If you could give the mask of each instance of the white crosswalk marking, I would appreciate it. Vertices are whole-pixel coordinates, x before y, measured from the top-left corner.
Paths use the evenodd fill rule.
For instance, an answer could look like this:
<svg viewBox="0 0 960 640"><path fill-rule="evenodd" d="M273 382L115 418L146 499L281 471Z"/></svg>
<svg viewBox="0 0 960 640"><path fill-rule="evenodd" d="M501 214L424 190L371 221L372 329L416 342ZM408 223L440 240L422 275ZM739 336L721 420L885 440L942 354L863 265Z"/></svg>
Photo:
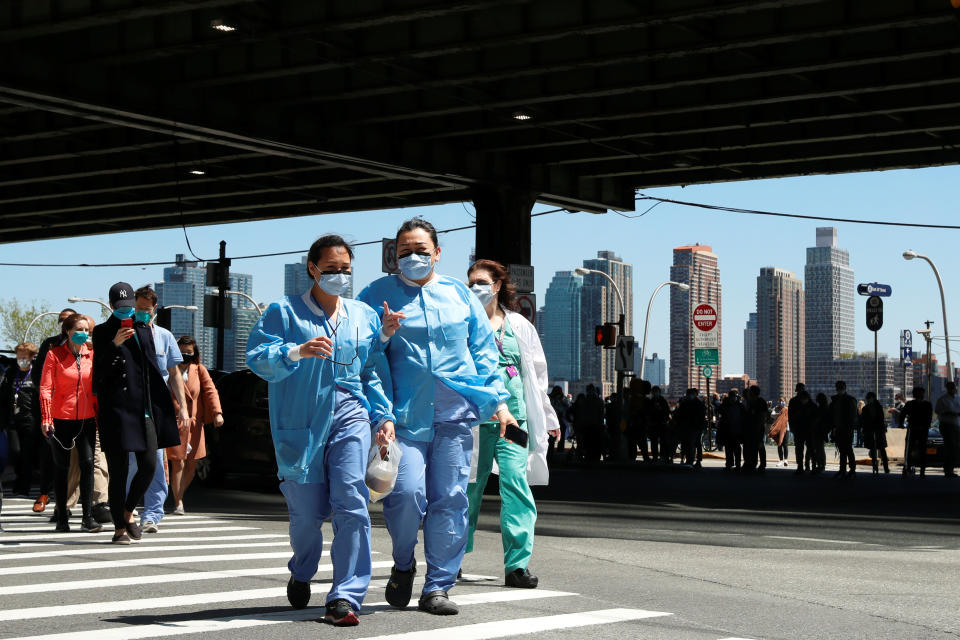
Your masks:
<svg viewBox="0 0 960 640"><path fill-rule="evenodd" d="M112 525L106 525L104 530L98 534L83 533L79 531L79 525L68 534L57 533L53 531L53 524L45 528L25 529L17 531L17 535L4 534L0 536L0 549L6 542L11 542L54 538L61 540L77 539L77 537L95 540L104 536L108 537L112 535L113 531ZM174 533L236 531L247 531L258 530L260 527L244 526L204 526L200 527L177 528ZM7 532L13 532L7 528Z"/></svg>
<svg viewBox="0 0 960 640"><path fill-rule="evenodd" d="M181 537L165 535L153 538L158 542L168 543L177 542L190 542L194 543L203 542L241 540L260 540L280 538L288 538L288 534L246 534L244 535L209 536L185 536ZM71 539L52 540L40 538L32 539L38 541L16 541L8 542L6 537L0 538L0 550L45 547L57 546L62 548L75 547L89 547L91 540L85 536L81 540ZM113 532L109 531L111 537Z"/></svg>
<svg viewBox="0 0 960 640"><path fill-rule="evenodd" d="M0 561L45 558L55 557L59 555L66 555L70 556L116 554L168 551L182 551L202 549L236 549L285 546L289 546L288 540L279 540L270 542L256 542L217 544L195 544L166 546L162 545L142 544L120 547L111 545L105 547L89 549L70 549L51 551L0 554Z"/></svg>
<svg viewBox="0 0 960 640"><path fill-rule="evenodd" d="M144 566L150 566L166 564L182 564L191 565L201 563L289 558L290 551L265 553L184 556L153 558L130 558L113 561L106 561L46 564L38 566L18 567L6 567L0 568L0 575L18 575L42 573L56 573L66 571L81 571L123 567Z"/></svg>
<svg viewBox="0 0 960 640"><path fill-rule="evenodd" d="M49 532L53 526L52 522L47 524L48 528L44 529L37 529L35 524L31 523L30 525L26 525L20 524L9 526L5 524L3 526L5 530L13 532L41 532L45 531ZM200 524L201 521L193 521L183 522L179 524L164 522L157 526L164 528L171 526L194 526ZM234 521L210 519L202 522L204 526L216 524L227 524ZM79 522L75 523L71 523L71 527L75 527L74 530L79 532ZM109 524L104 526L109 528Z"/></svg>

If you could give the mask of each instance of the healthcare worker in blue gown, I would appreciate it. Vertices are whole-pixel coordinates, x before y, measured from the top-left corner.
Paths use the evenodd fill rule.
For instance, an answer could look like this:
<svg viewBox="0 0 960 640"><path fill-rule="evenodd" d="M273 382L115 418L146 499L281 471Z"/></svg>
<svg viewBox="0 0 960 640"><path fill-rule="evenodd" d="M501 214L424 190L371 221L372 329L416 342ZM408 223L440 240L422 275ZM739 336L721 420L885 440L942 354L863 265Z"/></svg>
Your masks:
<svg viewBox="0 0 960 640"><path fill-rule="evenodd" d="M270 420L280 480L290 515L290 539L294 554L288 564L291 575L286 592L293 608L306 608L310 598L310 581L317 571L322 549L321 524L331 515L334 537L330 551L334 576L326 601L325 621L338 626L354 626L371 577L371 532L368 505L369 494L364 479L372 437L383 446L394 438L392 409L375 364L384 355L380 316L364 303L340 297L350 284L352 250L340 236L326 235L314 242L308 253L307 270L315 285L301 296L287 296L270 305L251 332L247 346L247 364L253 372L269 382Z"/></svg>
<svg viewBox="0 0 960 640"><path fill-rule="evenodd" d="M409 604L416 567L414 553L421 521L424 529L424 551L427 567L419 608L434 615L458 614L458 608L446 594L455 583L466 546L468 523L467 487L473 443L471 427L496 415L502 430L513 420L504 402L508 397L497 368L498 354L486 312L474 294L460 280L434 272L440 253L435 228L428 222L416 218L403 223L397 234L397 252L400 275L390 275L374 281L357 297L384 314L385 353L389 363L398 444L403 452L395 488L383 501L384 518L393 543L393 567L385 595L391 606L402 608Z"/></svg>

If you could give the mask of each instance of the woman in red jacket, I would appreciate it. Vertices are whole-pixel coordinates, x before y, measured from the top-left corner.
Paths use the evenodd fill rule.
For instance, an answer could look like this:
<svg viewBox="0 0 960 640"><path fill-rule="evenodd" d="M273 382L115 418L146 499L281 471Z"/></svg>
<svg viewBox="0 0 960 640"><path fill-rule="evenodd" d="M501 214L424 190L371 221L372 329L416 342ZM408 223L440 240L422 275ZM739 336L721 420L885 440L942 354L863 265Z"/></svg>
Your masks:
<svg viewBox="0 0 960 640"><path fill-rule="evenodd" d="M67 478L72 448L77 449L80 472L80 493L82 512L81 530L85 532L99 532L103 527L91 516L91 507L94 477L94 455L96 432L96 407L92 384L93 351L87 344L90 337L91 322L82 314L72 314L63 321L63 329L66 339L64 343L50 350L44 362L40 388L41 428L44 435L49 437L56 467L55 484L57 532L70 532L67 510Z"/></svg>
<svg viewBox="0 0 960 640"><path fill-rule="evenodd" d="M190 420L180 424L180 446L166 448L170 469L170 483L175 505L174 515L184 515L183 497L194 476L197 460L206 457L204 430L204 424L212 423L218 429L224 422L218 392L207 370L200 362L199 347L191 336L183 336L178 339L178 345L184 361L178 365L179 373L183 378L185 395ZM179 410L178 403L174 397L174 407Z"/></svg>

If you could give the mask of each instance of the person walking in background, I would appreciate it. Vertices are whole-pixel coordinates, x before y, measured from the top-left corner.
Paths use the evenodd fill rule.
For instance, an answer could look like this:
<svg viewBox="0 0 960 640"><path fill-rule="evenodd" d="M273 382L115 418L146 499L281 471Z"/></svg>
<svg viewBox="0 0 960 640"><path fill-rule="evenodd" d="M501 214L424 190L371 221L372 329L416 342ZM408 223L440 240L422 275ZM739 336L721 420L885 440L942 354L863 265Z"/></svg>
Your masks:
<svg viewBox="0 0 960 640"><path fill-rule="evenodd" d="M884 473L889 473L889 464L886 451L887 444L886 433L887 427L883 409L874 392L870 391L866 395L866 400L861 415L861 426L865 442L870 451L873 473L877 474L879 470L878 458L882 461Z"/></svg>
<svg viewBox="0 0 960 640"><path fill-rule="evenodd" d="M777 447L778 459L777 467L787 467L789 460L788 416L789 412L785 399L781 397L778 402L775 411L773 424L768 435L773 440Z"/></svg>
<svg viewBox="0 0 960 640"><path fill-rule="evenodd" d="M654 462L672 460L672 455L670 431L670 407L663 395L659 386L652 386L650 393L647 421L651 445L651 457Z"/></svg>
<svg viewBox="0 0 960 640"><path fill-rule="evenodd" d="M764 472L766 465L766 454L764 442L770 420L770 412L766 401L761 396L760 389L757 385L753 385L748 389L746 405L748 419L744 436L743 453L744 462L741 471L745 473Z"/></svg>
<svg viewBox="0 0 960 640"><path fill-rule="evenodd" d="M813 456L812 467L812 472L816 474L825 471L826 456L825 449L832 428L829 401L825 393L818 393L816 397L816 407L812 437Z"/></svg>
<svg viewBox="0 0 960 640"><path fill-rule="evenodd" d="M680 441L682 463L692 467L696 466L696 439L702 431L705 421L705 407L699 396L699 390L695 388L689 388L679 403L674 414L674 421Z"/></svg>
<svg viewBox="0 0 960 640"><path fill-rule="evenodd" d="M639 453L644 463L650 463L650 455L648 445L648 434L647 421L649 417L649 397L651 385L648 381L635 378L631 381L629 389L628 412L627 447L627 460L634 461Z"/></svg>
<svg viewBox="0 0 960 640"><path fill-rule="evenodd" d="M903 472L904 476L914 473L918 466L920 476L924 476L926 467L926 444L933 417L933 405L925 399L925 389L921 387L913 387L913 398L904 405L902 412L902 419L907 428L905 451L905 462Z"/></svg>
<svg viewBox="0 0 960 640"><path fill-rule="evenodd" d="M559 436L559 421L546 393L548 383L546 359L535 327L516 311L516 294L507 269L499 262L478 259L468 270L468 284L486 310L499 354L498 367L503 384L510 396L505 404L516 421L517 432L500 434L500 425L493 418L476 427L473 456L471 464L472 476L467 491L469 502L469 524L466 554L474 550L474 537L485 487L496 463L499 475L500 521L506 587L537 588L538 578L528 570L532 553L537 512L530 485L547 485L549 478L546 457L548 435Z"/></svg>
<svg viewBox="0 0 960 640"><path fill-rule="evenodd" d="M176 412L158 364L153 331L145 322L135 320L137 302L133 289L128 283L118 282L109 289L109 301L113 312L107 320L95 328L93 333L94 353L93 381L99 405L98 418L102 448L107 457L109 469L109 503L115 530L113 544L128 544L141 538L142 530L133 520L133 512L154 477L157 461L157 449L179 444L178 424L188 419L185 403ZM136 455L137 470L128 487L129 452Z"/></svg>
<svg viewBox="0 0 960 640"><path fill-rule="evenodd" d="M418 609L434 615L456 615L460 610L447 594L455 584L466 546L469 501L466 493L473 447L472 427L496 415L502 436L508 424L516 422L505 404L508 397L497 366L499 356L485 308L462 281L435 272L441 253L434 226L417 217L402 224L396 235L399 275L389 275L372 282L357 298L383 313L385 345L397 421L397 441L403 454L394 490L383 500L384 518L393 543L394 566L385 593L386 601L399 609L409 604L416 568L414 555L419 527L423 524L427 570ZM402 323L387 322L398 316Z"/></svg>
<svg viewBox="0 0 960 640"><path fill-rule="evenodd" d="M721 404L718 419L718 439L722 438L725 449L725 471L740 471L742 464L742 443L744 430L747 422L747 415L737 389L731 389Z"/></svg>
<svg viewBox="0 0 960 640"><path fill-rule="evenodd" d="M602 445L604 429L604 403L596 386L592 384L588 384L580 404L579 409L575 408L575 421L577 428L578 450L582 448L581 460L585 462L596 462L600 460L602 455Z"/></svg>
<svg viewBox="0 0 960 640"><path fill-rule="evenodd" d="M372 571L370 519L368 509L369 491L364 481L373 430L378 444L385 447L394 437L394 414L377 367L383 358L380 317L369 305L342 296L351 282L353 250L339 235L327 234L317 239L309 249L306 268L313 285L304 294L287 296L271 304L250 332L246 360L251 370L269 383L270 421L282 491L288 505L290 542L294 552L289 562L288 600L295 609L306 608L311 596L310 581L317 572L323 546L321 523L330 516L335 534L330 549L334 577L326 598L324 620L336 626L353 626L359 623L358 613L368 589ZM388 313L385 328L395 331L399 317Z"/></svg>
<svg viewBox="0 0 960 640"><path fill-rule="evenodd" d="M189 418L186 423L180 425L180 446L166 448L166 453L169 464L170 486L173 499L174 515L185 515L183 497L195 474L197 461L206 457L204 426L211 423L215 428L220 428L224 421L218 392L208 371L200 362L199 346L191 336L183 336L178 339L177 344L183 360L178 365L178 374L182 379ZM179 410L179 404L174 397L174 406Z"/></svg>
<svg viewBox="0 0 960 640"><path fill-rule="evenodd" d="M946 392L937 400L935 411L939 419L939 428L943 441L943 469L945 477L957 477L956 470L958 453L957 449L960 438L960 399L957 394L957 385L952 381L947 381L945 385Z"/></svg>
<svg viewBox="0 0 960 640"><path fill-rule="evenodd" d="M550 404L558 418L559 424L559 434L556 440L555 447L555 453L557 457L550 461L562 459L564 453L565 443L569 426L568 405L567 407L566 399L560 386L554 386L549 393Z"/></svg>
<svg viewBox="0 0 960 640"><path fill-rule="evenodd" d="M14 495L28 496L30 492L34 467L38 451L45 446L40 430L40 412L38 388L33 381L32 370L38 350L37 346L30 342L22 342L15 347L16 362L10 365L0 378L0 431L7 431L10 460L16 472L16 479L13 486Z"/></svg>
<svg viewBox="0 0 960 640"><path fill-rule="evenodd" d="M803 383L797 383L795 387L796 395L790 399L787 407L789 431L793 434L796 466L795 475L799 475L804 472L805 456L811 456L816 407L812 401ZM810 462L807 460L807 470L810 470Z"/></svg>
<svg viewBox="0 0 960 640"><path fill-rule="evenodd" d="M44 435L50 437L56 469L55 484L57 532L70 532L67 510L67 475L70 463L70 452L76 447L81 477L80 484L80 498L82 509L81 530L85 532L99 532L103 528L92 516L92 499L94 479L94 454L97 426L96 418L97 410L92 378L93 354L87 344L90 337L90 323L84 315L73 314L64 319L63 326L68 342L52 348L45 359L40 388L41 427Z"/></svg>
<svg viewBox="0 0 960 640"><path fill-rule="evenodd" d="M833 437L840 456L840 468L835 477L840 478L853 478L855 474L856 463L853 448L854 430L858 422L858 404L855 398L846 393L846 382L841 380L836 382L835 386L837 393L832 397L830 405L830 415Z"/></svg>

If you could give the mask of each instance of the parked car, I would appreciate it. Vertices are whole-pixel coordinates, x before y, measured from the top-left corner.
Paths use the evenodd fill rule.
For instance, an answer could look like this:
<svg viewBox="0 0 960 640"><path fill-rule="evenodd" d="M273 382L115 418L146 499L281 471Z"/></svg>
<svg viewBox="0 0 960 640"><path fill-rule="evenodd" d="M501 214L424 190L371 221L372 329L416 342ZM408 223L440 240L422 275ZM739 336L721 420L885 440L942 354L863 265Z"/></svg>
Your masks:
<svg viewBox="0 0 960 640"><path fill-rule="evenodd" d="M936 424L929 429L926 447L926 467L943 467L943 459L944 441L940 431L938 422L934 422Z"/></svg>
<svg viewBox="0 0 960 640"><path fill-rule="evenodd" d="M196 479L202 483L218 485L228 481L261 487L277 487L277 469L269 419L267 382L248 370L243 370L215 376L215 384L219 392L224 420L223 427L216 429L207 424L205 432L207 447L207 456L197 464Z"/></svg>

